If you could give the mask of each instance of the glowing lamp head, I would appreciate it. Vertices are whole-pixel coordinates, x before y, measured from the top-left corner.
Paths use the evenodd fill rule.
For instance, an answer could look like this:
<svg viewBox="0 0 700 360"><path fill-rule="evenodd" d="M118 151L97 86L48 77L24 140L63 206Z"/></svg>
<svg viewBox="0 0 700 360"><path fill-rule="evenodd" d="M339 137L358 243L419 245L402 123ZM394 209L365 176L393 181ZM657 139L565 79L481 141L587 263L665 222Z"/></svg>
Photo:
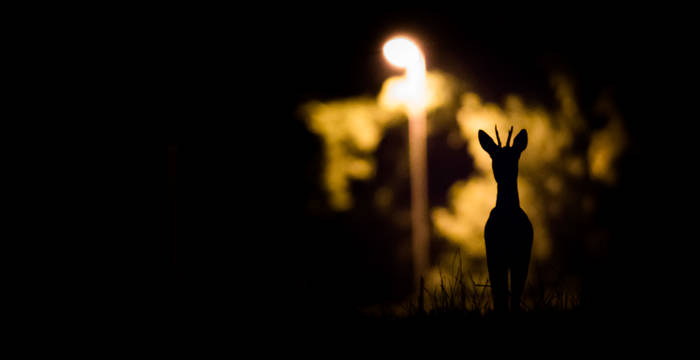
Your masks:
<svg viewBox="0 0 700 360"><path fill-rule="evenodd" d="M421 66L423 63L423 56L418 46L410 40L404 37L397 37L386 42L383 48L383 53L386 58L391 64L401 68L410 68L416 66Z"/></svg>

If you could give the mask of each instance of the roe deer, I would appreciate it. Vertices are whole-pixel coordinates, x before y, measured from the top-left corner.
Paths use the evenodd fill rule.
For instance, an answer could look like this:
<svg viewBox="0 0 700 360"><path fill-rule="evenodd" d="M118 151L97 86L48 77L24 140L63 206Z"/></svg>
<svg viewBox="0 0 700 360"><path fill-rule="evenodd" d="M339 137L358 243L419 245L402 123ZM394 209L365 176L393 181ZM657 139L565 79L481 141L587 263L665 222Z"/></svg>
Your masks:
<svg viewBox="0 0 700 360"><path fill-rule="evenodd" d="M521 154L526 147L528 139L526 129L521 130L515 138L511 147L509 144L513 130L511 126L505 146L501 146L501 142L496 128L497 146L486 132L479 130L478 136L481 147L489 154L492 160L492 167L497 186L497 196L496 205L492 210L486 224L484 233L487 259L487 264L494 302L494 311L499 312L508 311L508 273L510 269L511 291L511 306L514 312L520 310L520 301L527 277L533 239L533 230L532 225L526 214L520 207L517 185L518 163Z"/></svg>

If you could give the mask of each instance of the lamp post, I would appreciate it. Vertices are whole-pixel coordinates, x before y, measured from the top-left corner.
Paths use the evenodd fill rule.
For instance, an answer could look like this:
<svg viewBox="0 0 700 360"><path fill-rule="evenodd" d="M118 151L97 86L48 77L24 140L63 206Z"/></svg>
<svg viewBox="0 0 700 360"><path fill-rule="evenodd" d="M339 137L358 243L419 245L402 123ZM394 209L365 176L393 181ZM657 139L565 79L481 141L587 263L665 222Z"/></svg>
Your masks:
<svg viewBox="0 0 700 360"><path fill-rule="evenodd" d="M409 121L409 157L411 200L412 250L414 270L414 285L419 289L420 280L429 266L429 237L427 175L426 124L426 69L424 56L418 46L408 38L402 37L396 37L386 42L383 48L383 54L392 65L406 69L406 79L409 90L405 104Z"/></svg>

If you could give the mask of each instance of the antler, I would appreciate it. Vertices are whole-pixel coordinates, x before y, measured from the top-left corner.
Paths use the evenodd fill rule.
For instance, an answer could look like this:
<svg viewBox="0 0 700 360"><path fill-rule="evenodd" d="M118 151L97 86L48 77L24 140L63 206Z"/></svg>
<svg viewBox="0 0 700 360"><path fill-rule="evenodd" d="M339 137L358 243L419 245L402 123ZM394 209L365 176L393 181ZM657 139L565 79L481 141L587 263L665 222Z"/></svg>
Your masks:
<svg viewBox="0 0 700 360"><path fill-rule="evenodd" d="M497 128L497 125L495 125L496 139L497 137L498 146L501 147L502 147L501 142Z"/></svg>
<svg viewBox="0 0 700 360"><path fill-rule="evenodd" d="M506 147L511 147L511 145L509 145L511 138L513 130L513 126L512 125L509 131L508 136L506 143Z"/></svg>

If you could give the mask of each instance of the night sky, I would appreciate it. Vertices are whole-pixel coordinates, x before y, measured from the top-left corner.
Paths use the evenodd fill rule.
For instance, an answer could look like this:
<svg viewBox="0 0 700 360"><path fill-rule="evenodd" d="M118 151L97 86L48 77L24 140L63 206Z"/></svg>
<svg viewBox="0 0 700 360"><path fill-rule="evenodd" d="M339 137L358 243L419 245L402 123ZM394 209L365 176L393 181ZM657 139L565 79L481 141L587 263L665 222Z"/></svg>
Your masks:
<svg viewBox="0 0 700 360"><path fill-rule="evenodd" d="M568 75L574 85L579 107L593 129L603 122L592 110L601 93L610 94L621 114L630 141L618 164L618 183L600 191L594 221L609 234L603 255L597 257L571 256L562 261L583 278L589 311L600 314L642 311L659 296L657 282L664 278L670 251L659 243L665 232L656 230L666 217L651 211L664 196L649 190L649 183L661 188L672 182L649 180L650 175L663 178L665 170L652 168L664 158L650 148L657 120L644 105L655 101L654 86L673 66L656 61L664 49L673 48L644 23L625 10L569 9L551 14L534 10L510 15L480 9L445 11L329 11L325 14L278 15L248 24L191 16L156 25L141 51L159 112L168 141L169 236L154 246L155 282L163 285L163 303L174 304L172 315L180 319L200 313L229 316L237 314L322 314L347 315L364 306L401 300L410 293L409 274L394 259L397 244L404 238L369 210L372 182L355 181L352 186L360 210L345 215L329 209L321 181L323 150L321 139L306 128L299 106L311 100L327 101L363 95L376 96L386 78L400 73L383 59L380 46L392 35L403 32L419 38L429 66L467 80L485 101L500 103L507 94L519 94L526 102L550 108L556 106L549 75L557 71ZM440 145L447 139L439 137L429 139L429 164L439 160L452 166L429 170L431 205L445 205L448 186L474 170L467 154ZM405 146L402 128L390 129L378 154L377 182L394 182L382 169L391 168L392 153ZM397 193L408 202L408 184L395 183Z"/></svg>

